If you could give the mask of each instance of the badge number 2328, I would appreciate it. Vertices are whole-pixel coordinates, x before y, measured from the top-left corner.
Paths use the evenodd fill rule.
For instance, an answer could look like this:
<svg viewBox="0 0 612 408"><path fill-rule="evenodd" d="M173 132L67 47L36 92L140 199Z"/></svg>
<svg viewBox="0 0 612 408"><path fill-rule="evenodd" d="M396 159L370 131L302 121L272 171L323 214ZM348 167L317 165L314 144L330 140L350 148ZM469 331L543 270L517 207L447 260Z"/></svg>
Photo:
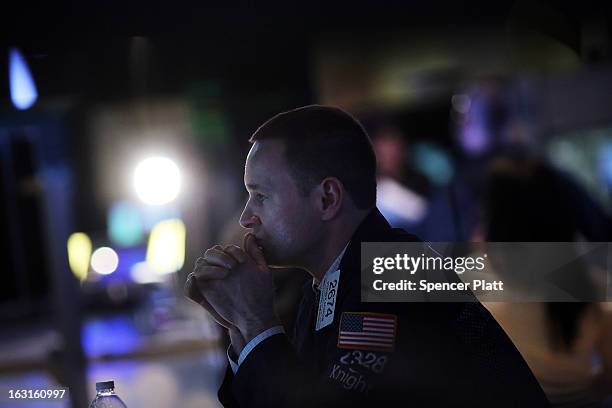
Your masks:
<svg viewBox="0 0 612 408"><path fill-rule="evenodd" d="M339 359L342 364L349 365L357 364L363 367L371 370L376 374L380 374L383 370L386 364L387 360L387 356L385 355L380 356L375 353L371 352L364 352L357 350L352 351L348 352Z"/></svg>

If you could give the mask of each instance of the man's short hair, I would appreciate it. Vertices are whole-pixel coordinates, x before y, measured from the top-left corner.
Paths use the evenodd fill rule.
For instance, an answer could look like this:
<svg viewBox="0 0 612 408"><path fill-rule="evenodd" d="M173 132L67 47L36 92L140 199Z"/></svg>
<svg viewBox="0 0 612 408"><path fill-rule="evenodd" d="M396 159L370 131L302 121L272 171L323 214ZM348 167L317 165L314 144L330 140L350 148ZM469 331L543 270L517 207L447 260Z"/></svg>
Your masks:
<svg viewBox="0 0 612 408"><path fill-rule="evenodd" d="M309 105L278 114L261 125L250 138L251 143L268 139L277 139L285 142L285 158L299 189L305 195L309 193L313 187L327 177L335 177L339 179L357 207L361 209L369 209L374 207L376 202L376 159L371 141L362 125L351 115L339 108L319 105Z"/></svg>

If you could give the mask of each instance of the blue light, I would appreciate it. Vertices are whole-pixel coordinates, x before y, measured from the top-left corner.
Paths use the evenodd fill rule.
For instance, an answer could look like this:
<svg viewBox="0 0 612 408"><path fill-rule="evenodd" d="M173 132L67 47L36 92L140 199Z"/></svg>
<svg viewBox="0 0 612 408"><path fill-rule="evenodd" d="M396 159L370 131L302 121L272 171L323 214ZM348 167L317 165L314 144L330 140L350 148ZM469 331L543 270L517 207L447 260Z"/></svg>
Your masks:
<svg viewBox="0 0 612 408"><path fill-rule="evenodd" d="M28 66L21 53L15 48L11 48L9 52L9 74L10 94L12 102L17 109L25 110L31 107L36 101L38 96L34 82Z"/></svg>
<svg viewBox="0 0 612 408"><path fill-rule="evenodd" d="M110 240L116 245L123 247L128 247L137 245L143 242L144 229L143 222L139 209L136 205L126 201L121 201L112 205L108 214L108 229Z"/></svg>
<svg viewBox="0 0 612 408"><path fill-rule="evenodd" d="M179 208L172 204L169 204L156 206L144 205L144 204L140 206L140 213L143 221L144 227L146 231L151 231L155 225L162 221L170 219L182 218L181 217Z"/></svg>
<svg viewBox="0 0 612 408"><path fill-rule="evenodd" d="M608 186L612 186L612 143L606 143L601 149L599 153L599 171L604 181Z"/></svg>
<svg viewBox="0 0 612 408"><path fill-rule="evenodd" d="M87 357L94 358L109 355L118 355L133 352L141 346L143 341L133 321L127 316L121 315L103 319L92 319L84 322L81 332L82 338L82 346Z"/></svg>
<svg viewBox="0 0 612 408"><path fill-rule="evenodd" d="M437 146L427 143L419 143L414 147L413 158L414 166L431 180L435 185L446 185L451 181L454 173L454 169L450 157L444 150Z"/></svg>
<svg viewBox="0 0 612 408"><path fill-rule="evenodd" d="M116 251L120 260L118 267L112 274L101 276L99 283L102 285L106 285L116 283L128 283L133 281L130 272L134 265L145 260L146 254L145 249L142 245L129 248L117 248Z"/></svg>

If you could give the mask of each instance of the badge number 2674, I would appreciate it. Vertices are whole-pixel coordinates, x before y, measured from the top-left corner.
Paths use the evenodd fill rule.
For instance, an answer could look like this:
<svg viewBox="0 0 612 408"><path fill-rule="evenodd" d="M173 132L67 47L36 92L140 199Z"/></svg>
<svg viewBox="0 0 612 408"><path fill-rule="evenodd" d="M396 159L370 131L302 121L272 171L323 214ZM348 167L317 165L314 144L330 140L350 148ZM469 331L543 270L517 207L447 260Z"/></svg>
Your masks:
<svg viewBox="0 0 612 408"><path fill-rule="evenodd" d="M321 284L321 291L318 308L316 329L317 331L331 324L334 320L335 308L340 272L339 270L338 270L326 276Z"/></svg>
<svg viewBox="0 0 612 408"><path fill-rule="evenodd" d="M329 284L329 290L327 294L326 305L325 314L325 318L327 318L334 313L334 307L335 303L336 291L337 281L330 281Z"/></svg>

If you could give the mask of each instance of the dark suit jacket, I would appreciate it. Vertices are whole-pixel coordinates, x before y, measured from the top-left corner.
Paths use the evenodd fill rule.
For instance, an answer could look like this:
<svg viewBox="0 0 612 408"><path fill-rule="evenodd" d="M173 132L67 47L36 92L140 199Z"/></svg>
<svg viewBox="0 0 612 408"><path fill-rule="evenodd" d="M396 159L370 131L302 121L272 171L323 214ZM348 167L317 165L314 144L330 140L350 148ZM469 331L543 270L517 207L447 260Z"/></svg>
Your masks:
<svg viewBox="0 0 612 408"><path fill-rule="evenodd" d="M393 405L479 407L544 407L549 405L537 381L515 347L486 309L478 302L454 303L361 303L360 298L360 242L394 242L419 241L416 237L391 228L376 208L367 216L351 239L340 265L340 278L333 324L315 332L318 297L309 282L305 288L292 336L276 335L263 341L249 354L235 375L228 369L218 397L224 406L256 407L385 406ZM368 312L386 315L398 319L394 351L338 348L340 319L344 312Z"/></svg>

